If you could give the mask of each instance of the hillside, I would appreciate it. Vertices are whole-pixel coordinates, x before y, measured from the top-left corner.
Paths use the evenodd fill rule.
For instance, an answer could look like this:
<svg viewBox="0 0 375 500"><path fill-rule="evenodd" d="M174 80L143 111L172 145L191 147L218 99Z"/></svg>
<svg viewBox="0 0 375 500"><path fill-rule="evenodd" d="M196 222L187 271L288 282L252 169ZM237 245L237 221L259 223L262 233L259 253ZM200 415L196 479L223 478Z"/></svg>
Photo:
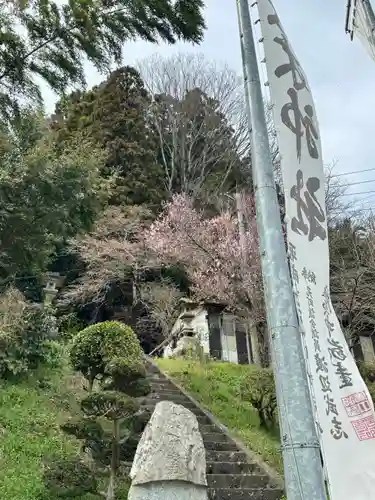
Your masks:
<svg viewBox="0 0 375 500"><path fill-rule="evenodd" d="M78 415L78 405L77 400L84 394L82 377L72 371L65 356L61 366L52 370L43 369L32 375L26 380L17 384L3 381L0 384L0 431L1 435L0 450L0 497L9 500L58 500L44 489L43 479L44 461L52 456L62 458L73 458L78 455L79 443L76 439L63 433L59 426L69 418ZM127 485L125 484L119 494L119 500L125 500L127 496ZM76 500L93 500L98 497L86 495Z"/></svg>
<svg viewBox="0 0 375 500"><path fill-rule="evenodd" d="M260 421L256 410L250 403L243 400L240 389L241 381L247 376L254 373L257 369L250 365L238 365L220 362L213 362L203 365L192 361L165 359L159 359L157 362L158 366L205 407L249 448L280 473L282 472L282 460L277 428L265 429L260 426Z"/></svg>

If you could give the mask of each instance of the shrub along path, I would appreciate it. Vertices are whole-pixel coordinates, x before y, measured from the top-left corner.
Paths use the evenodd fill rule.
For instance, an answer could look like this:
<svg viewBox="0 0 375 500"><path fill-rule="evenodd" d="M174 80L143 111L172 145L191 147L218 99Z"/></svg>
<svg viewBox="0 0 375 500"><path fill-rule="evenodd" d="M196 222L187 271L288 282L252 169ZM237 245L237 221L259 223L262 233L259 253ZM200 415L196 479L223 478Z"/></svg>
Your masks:
<svg viewBox="0 0 375 500"><path fill-rule="evenodd" d="M197 362L181 360L159 359L156 362L161 369L170 376L194 398L203 405L223 424L247 446L278 472L282 474L282 459L279 438L277 429L269 430L260 427L260 422L257 411L253 408L251 404L243 400L241 396L241 381L253 371L258 369L251 365L239 365L221 362L211 362L203 366Z"/></svg>
<svg viewBox="0 0 375 500"><path fill-rule="evenodd" d="M249 417L249 408L243 405L239 396L234 397L239 380L234 376L232 381L228 377L218 385L218 381L215 377L216 370L232 371L231 365L211 362L203 368L194 363L175 361L163 361L157 364L169 366L169 372L173 371L173 378L177 379L180 373L180 379L185 381L186 392L195 397L195 401L190 400L172 381L159 372L155 365L149 364L148 369L153 391L145 402L151 409L160 401L164 399L169 400L184 406L194 413L197 417L206 450L208 491L210 500L242 500L246 498L251 498L255 500L279 500L283 495L280 483L276 478L274 473L259 460L255 460L246 453L240 445L233 440L221 426L202 409L204 406L232 431L236 428L238 436L242 437L239 427L244 426L248 431L249 423L244 421L239 425L241 417ZM186 382L192 378L193 371L198 382L198 390L192 390L193 385ZM203 403L201 409L196 405L197 398ZM248 449L255 449L252 442ZM250 429L250 434L254 434L254 429ZM229 426L230 420L235 426ZM221 414L220 408L226 410ZM236 385L231 387L231 381ZM207 404L215 402L219 404ZM257 423L259 431L259 419Z"/></svg>

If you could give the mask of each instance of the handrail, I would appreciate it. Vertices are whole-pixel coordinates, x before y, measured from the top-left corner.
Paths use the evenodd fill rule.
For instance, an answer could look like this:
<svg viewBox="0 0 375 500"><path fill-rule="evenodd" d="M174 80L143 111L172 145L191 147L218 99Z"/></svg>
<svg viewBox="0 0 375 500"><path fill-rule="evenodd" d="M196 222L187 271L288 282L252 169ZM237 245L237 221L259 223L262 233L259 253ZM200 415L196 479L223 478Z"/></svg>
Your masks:
<svg viewBox="0 0 375 500"><path fill-rule="evenodd" d="M182 328L176 332L172 333L160 344L150 353L149 352L148 356L151 357L156 353L159 352L161 348L165 346L172 338L179 335L183 330Z"/></svg>

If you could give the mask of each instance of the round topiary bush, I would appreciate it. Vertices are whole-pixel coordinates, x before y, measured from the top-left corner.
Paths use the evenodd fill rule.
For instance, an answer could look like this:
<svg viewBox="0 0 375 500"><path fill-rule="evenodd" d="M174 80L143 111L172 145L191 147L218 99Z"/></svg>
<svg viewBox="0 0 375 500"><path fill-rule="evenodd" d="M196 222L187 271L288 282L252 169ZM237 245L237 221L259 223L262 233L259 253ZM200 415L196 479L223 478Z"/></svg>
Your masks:
<svg viewBox="0 0 375 500"><path fill-rule="evenodd" d="M109 321L92 325L84 329L75 336L70 352L70 358L74 369L81 372L88 380L91 388L95 378L105 375L107 363L115 357L120 357L132 364L142 359L142 352L139 341L134 331L128 326L116 321Z"/></svg>

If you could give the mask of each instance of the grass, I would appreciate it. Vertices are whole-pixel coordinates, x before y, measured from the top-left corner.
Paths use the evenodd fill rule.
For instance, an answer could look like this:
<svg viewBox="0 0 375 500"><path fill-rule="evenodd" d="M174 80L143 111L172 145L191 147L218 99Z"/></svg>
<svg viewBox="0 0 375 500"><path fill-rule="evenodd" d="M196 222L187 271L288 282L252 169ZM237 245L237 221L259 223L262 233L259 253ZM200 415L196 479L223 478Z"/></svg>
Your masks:
<svg viewBox="0 0 375 500"><path fill-rule="evenodd" d="M0 382L0 498L10 500L57 500L46 493L43 483L43 457L55 455L62 457L73 457L77 455L78 449L78 441L66 435L60 430L59 425L69 418L76 415L79 409L77 401L84 393L82 377L71 372L68 362L64 361L60 369L55 369L53 373L42 372L34 375L27 380L19 383ZM89 495L77 500L92 500L99 498ZM128 494L124 493L120 498L126 499Z"/></svg>
<svg viewBox="0 0 375 500"><path fill-rule="evenodd" d="M239 386L241 378L245 375L248 370L255 370L252 365L239 365L221 362L212 362L202 365L197 362L181 360L159 359L157 362L160 368L174 379L198 401L203 405L250 449L259 455L271 466L282 474L282 461L278 431L270 432L261 428L257 412L250 404L242 400L239 396Z"/></svg>

